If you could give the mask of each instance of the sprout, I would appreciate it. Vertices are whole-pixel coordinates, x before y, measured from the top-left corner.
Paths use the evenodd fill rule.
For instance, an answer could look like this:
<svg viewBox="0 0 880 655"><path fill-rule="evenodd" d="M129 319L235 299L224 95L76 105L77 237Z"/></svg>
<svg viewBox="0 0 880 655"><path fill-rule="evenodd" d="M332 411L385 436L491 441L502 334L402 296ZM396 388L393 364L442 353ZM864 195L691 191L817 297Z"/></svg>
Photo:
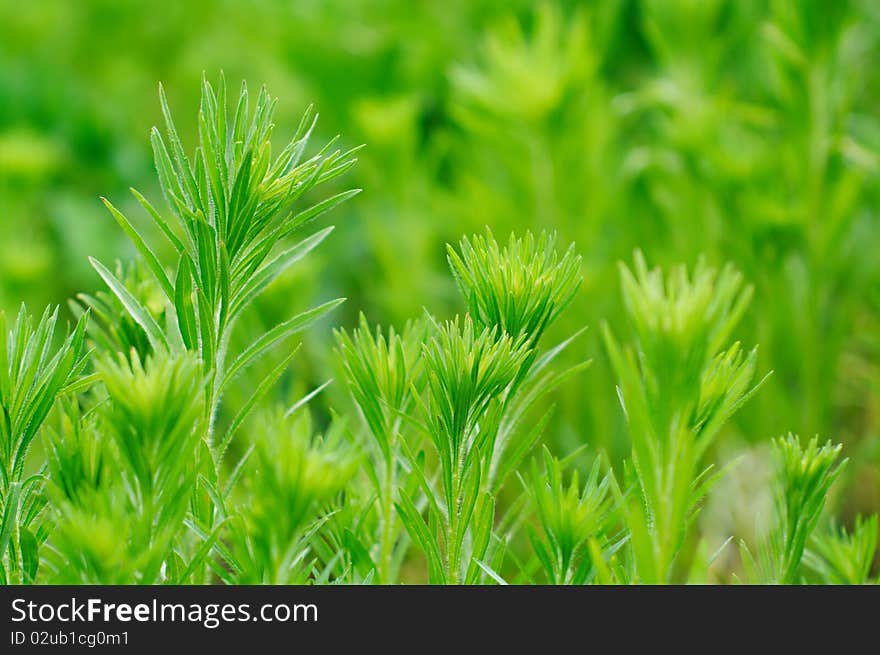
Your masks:
<svg viewBox="0 0 880 655"><path fill-rule="evenodd" d="M0 567L0 584L33 582L38 571L40 538L33 528L45 504L39 494L42 481L40 476L25 475L28 454L31 445L57 398L79 386L88 386L89 379L81 383L77 380L87 364L88 355L84 346L86 317L81 318L72 332L65 336L59 348L54 343L59 311L46 310L35 327L23 306L14 324L8 329L6 315L0 311L0 427Z"/></svg>
<svg viewBox="0 0 880 655"><path fill-rule="evenodd" d="M799 584L803 580L801 567L805 552L824 508L829 490L842 471L847 460L840 461L841 445L836 445L829 441L821 446L816 436L804 446L798 436L789 434L772 441L774 512L772 527L759 545L756 558L745 543L741 543L740 549L747 573L754 582L766 584Z"/></svg>
<svg viewBox="0 0 880 655"><path fill-rule="evenodd" d="M824 584L862 585L869 583L869 576L877 549L878 537L878 516L874 515L868 518L858 517L851 533L843 528L833 528L825 533L814 534L809 547L804 553L803 562L818 574Z"/></svg>
<svg viewBox="0 0 880 655"><path fill-rule="evenodd" d="M488 230L485 237L477 235L460 240L460 255L450 246L448 250L449 263L461 293L467 304L469 313L478 326L495 328L516 338L526 335L533 346L537 343L546 329L572 301L580 283L579 270L581 258L575 254L573 245L560 257L554 248L555 235L543 233L536 239L529 231L521 239L511 235L507 246L501 248Z"/></svg>
<svg viewBox="0 0 880 655"><path fill-rule="evenodd" d="M309 412L301 411L292 415L276 412L260 415L254 423L253 439L254 449L242 486L240 504L237 508L233 534L233 555L237 572L235 582L249 584L288 584L301 579L307 570L304 560L308 547L308 528L320 508L342 490L355 471L358 461L343 443L340 425L324 436L313 433Z"/></svg>
<svg viewBox="0 0 880 655"><path fill-rule="evenodd" d="M632 444L633 469L642 502L627 503L629 528L640 538L632 541L633 556L642 583L669 582L674 564L700 502L717 479L704 464L703 456L724 423L758 388L751 385L755 369L756 351L743 356L739 344L726 345L731 333L746 307L752 291L743 288L741 275L728 266L718 271L701 262L690 277L684 266L677 266L667 276L659 269L649 270L641 254L636 252L635 274L621 265L621 276L624 302L636 342L632 348L621 348L607 326L604 332L607 349L619 382L618 390Z"/></svg>
<svg viewBox="0 0 880 655"><path fill-rule="evenodd" d="M607 546L611 535L614 503L612 493L612 477L610 473L601 474L601 463L597 458L582 485L575 469L566 485L563 479L563 464L544 447L543 452L543 470L539 470L537 462L533 462L531 475L524 480L524 486L531 499L540 527L540 533L530 530L530 540L550 584L586 584L595 570L589 548L591 540Z"/></svg>

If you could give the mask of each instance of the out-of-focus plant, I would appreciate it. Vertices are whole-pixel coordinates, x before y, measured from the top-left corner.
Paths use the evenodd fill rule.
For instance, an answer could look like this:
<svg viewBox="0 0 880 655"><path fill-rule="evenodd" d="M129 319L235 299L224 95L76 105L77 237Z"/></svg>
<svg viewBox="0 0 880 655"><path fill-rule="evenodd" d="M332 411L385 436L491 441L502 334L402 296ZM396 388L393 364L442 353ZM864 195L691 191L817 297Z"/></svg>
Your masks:
<svg viewBox="0 0 880 655"><path fill-rule="evenodd" d="M159 351L142 362L136 353L99 358L97 369L108 397L93 412L98 413L97 423L87 415L81 417L73 405L64 413L61 429L50 440L49 495L56 510L49 545L52 552L49 559L55 582L78 584L153 584L159 582L193 582L192 575L209 551L188 548L194 540L185 526L202 459L208 455L202 449L204 430L204 381L198 360L188 353L175 356Z"/></svg>
<svg viewBox="0 0 880 655"><path fill-rule="evenodd" d="M609 355L619 379L618 391L632 442L632 471L637 495L627 503L627 521L637 576L642 583L667 583L673 576L673 566L701 501L718 477L705 462L705 455L723 425L757 388L751 385L756 365L756 350L744 353L737 342L730 345L731 334L750 301L751 288L743 287L742 276L730 266L717 270L701 262L690 275L684 266L678 266L666 275L658 268L649 270L642 255L637 252L634 272L621 265L623 297L635 340L634 346L622 348L607 325L604 334Z"/></svg>
<svg viewBox="0 0 880 655"><path fill-rule="evenodd" d="M838 477L845 463L839 461L842 446L829 443L820 446L817 438L813 438L804 446L797 436L790 434L773 442L775 518L773 526L759 547L757 557L753 557L745 544L741 549L748 573L753 581L768 584L799 584L802 580L801 566L805 551L822 513L830 487Z"/></svg>
<svg viewBox="0 0 880 655"><path fill-rule="evenodd" d="M52 502L69 501L78 504L86 503L104 484L113 470L108 465L112 452L107 441L101 438L98 412L99 404L84 412L80 406L79 399L67 397L61 403L57 428L50 425L46 433L48 496Z"/></svg>
<svg viewBox="0 0 880 655"><path fill-rule="evenodd" d="M309 414L301 410L293 413L274 413L258 417L253 434L253 454L243 475L240 502L235 505L228 555L224 555L224 561L229 570L217 569L218 575L226 581L239 584L290 584L307 582L312 574L312 563L308 560L310 540L326 519L315 514L347 484L358 462L342 441L341 425L336 425L325 435L317 435L313 431Z"/></svg>
<svg viewBox="0 0 880 655"><path fill-rule="evenodd" d="M878 516L874 515L866 519L858 518L852 531L848 532L843 528L832 529L826 533L814 534L809 547L804 553L804 564L817 573L824 584L862 585L868 583L872 565L877 550L878 534Z"/></svg>

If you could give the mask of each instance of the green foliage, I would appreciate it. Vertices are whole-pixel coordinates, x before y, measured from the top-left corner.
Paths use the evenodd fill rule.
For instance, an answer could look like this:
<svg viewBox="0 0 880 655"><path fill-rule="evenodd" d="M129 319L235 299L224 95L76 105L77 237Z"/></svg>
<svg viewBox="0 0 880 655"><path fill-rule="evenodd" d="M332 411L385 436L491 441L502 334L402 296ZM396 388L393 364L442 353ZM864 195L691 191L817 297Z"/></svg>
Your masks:
<svg viewBox="0 0 880 655"><path fill-rule="evenodd" d="M513 381L529 350L524 340L504 335L498 337L492 328L477 329L468 315L462 322L456 319L441 326L426 347L425 352L428 390L430 399L428 432L440 454L444 480L451 475L461 461L467 461L472 453L481 446L480 441L493 432L485 426L480 428L480 422Z"/></svg>
<svg viewBox="0 0 880 655"><path fill-rule="evenodd" d="M248 464L241 490L242 495L233 526L231 552L232 582L244 584L289 584L306 580L309 532L315 530L316 511L331 499L344 487L354 471L357 461L342 444L339 425L325 436L314 434L308 413L301 412L291 415L276 412L259 418L256 422L253 437L254 453Z"/></svg>
<svg viewBox="0 0 880 655"><path fill-rule="evenodd" d="M444 318L455 310L454 281L444 275L443 246L490 225L496 234L553 231L584 254L585 297L562 316L559 334L622 319L614 263L640 246L651 262L732 261L755 286L755 300L737 335L747 344L761 343L762 368L776 372L763 392L727 426L752 444L787 431L833 435L859 456L858 470L877 467L877 349L871 342L877 320L877 200L880 142L877 117L878 71L864 64L878 58L880 14L871 0L841 2L596 0L592 2L449 0L441 5L403 0L208 5L202 1L111 8L107 0L82 0L76 6L48 1L0 7L4 47L0 57L0 202L0 307L45 306L102 284L86 261L91 254L115 274L114 258L128 259L134 250L114 221L97 220L96 191L102 189L150 245L173 283L179 257L125 190L131 184L150 197L158 190L146 131L163 118L152 89L160 78L173 105L198 107L201 71L227 70L228 79L272 80L277 126L295 128L305 103L314 101L323 111L314 139L340 133L370 145L349 181L370 194L335 210L346 230L325 241L318 256L346 264L330 266L314 257L285 274L261 298L254 323L239 321L233 342L248 342L293 311L288 299L350 298L340 323L354 328L359 309L383 324L401 325L425 305ZM559 407L548 427L553 449L573 450L583 429L619 464L628 449L608 363L601 357L579 386L553 393ZM876 511L872 473L849 478L845 506L864 513ZM321 350L305 349L291 366L313 386L327 379ZM175 111L175 125L189 156L199 135L199 122ZM601 333L585 334L584 352L600 352ZM328 196L345 189L338 178L325 185Z"/></svg>
<svg viewBox="0 0 880 655"><path fill-rule="evenodd" d="M245 84L231 108L227 106L225 79L216 88L203 79L199 118L199 142L192 156L186 155L161 86L159 92L166 130L151 132L156 168L170 214L160 212L136 190L132 192L173 254L169 267L162 263L154 248L126 216L105 200L105 205L138 252L148 277L115 274L95 259L91 262L112 293L80 296L98 319L90 331L96 344L109 353L119 353L117 363L103 362L98 368L112 405L102 428L111 436L123 467L118 489L105 492L113 502L95 502L110 524L132 510L156 524L131 524L129 538L149 544L148 552L137 554L123 548L115 552L134 564L126 570L140 582L158 581L164 566L164 581L208 577L208 556L227 553L220 545L220 532L230 518L227 500L232 484L221 484L227 448L250 414L284 372L296 348L250 386L247 399L229 413L217 434L222 399L241 373L255 367L268 352L299 334L342 301L331 301L282 321L239 349L233 349L233 328L257 298L283 273L327 238L332 228L323 229L290 245L288 238L357 191L341 192L300 209L300 200L314 188L343 174L355 163L352 152L331 151L332 141L314 156L305 154L317 117L307 110L289 144L273 157L271 143L275 101L262 89L253 108ZM66 507L59 532L61 553L71 557L81 536L71 524L83 519L84 506ZM82 455L69 454L71 461L55 458L61 474ZM102 579L107 571L96 567L85 579ZM257 578L282 575L270 568L270 573L250 573ZM121 489L126 490L136 508L129 507ZM136 381L141 395L130 395Z"/></svg>
<svg viewBox="0 0 880 655"><path fill-rule="evenodd" d="M516 338L526 334L532 344L536 344L548 325L556 319L572 300L580 284L579 270L580 257L575 254L573 244L559 259L554 247L555 236L542 233L537 241L529 232L520 240L512 234L506 247L499 247L489 231L485 237L476 235L471 239L461 239L459 255L450 245L448 259L461 294L466 300L469 313L478 325L497 327Z"/></svg>
<svg viewBox="0 0 880 655"><path fill-rule="evenodd" d="M540 399L564 379L585 367L581 364L557 373L549 365L571 343L571 339L542 354L536 346L543 332L570 302L579 282L579 260L571 248L559 258L550 235L511 237L506 248L501 248L490 234L462 240L461 253L448 247L449 262L470 312L440 325L431 320L409 324L402 334L370 330L364 318L352 335L338 331L339 351L354 400L370 436L367 475L374 496L363 503L365 521L358 521L362 536L350 531L335 541L346 548L346 560L376 571L380 582L395 578L411 541L427 557L428 581L453 584L502 579L492 565L503 563L504 541L514 532L500 516L501 530L495 534L496 498L506 480L539 440L550 410L531 423L532 412ZM410 540L399 533L402 525Z"/></svg>
<svg viewBox="0 0 880 655"><path fill-rule="evenodd" d="M414 516L415 505L406 496L399 507L404 521L414 540L428 553L430 578L433 582L451 584L474 581L480 570L476 565L485 557L494 515L494 498L488 493L480 493L491 462L492 444L490 440L497 429L498 414L494 410L513 381L529 352L524 339L515 340L507 335L497 336L493 329L487 328L478 333L469 316L462 321L455 320L442 325L424 349L428 393L427 430L439 460L440 490L428 488L430 516L428 526L420 524L421 518ZM462 552L469 547L465 540L470 530L474 532L469 553ZM443 543L442 560L435 544ZM436 527L436 535L425 534L432 526Z"/></svg>
<svg viewBox="0 0 880 655"><path fill-rule="evenodd" d="M744 356L738 344L728 345L730 334L745 310L752 291L742 288L741 276L728 266L719 272L700 262L690 277L682 265L665 275L660 269L649 270L641 254L636 252L635 274L621 266L623 297L636 342L634 348L621 348L607 326L604 333L610 359L619 379L618 391L626 418L632 445L632 461L640 500L628 503L628 522L633 532L632 548L638 576L645 583L669 582L673 565L700 503L716 479L703 457L723 424L756 389L750 387L756 364L756 350Z"/></svg>
<svg viewBox="0 0 880 655"><path fill-rule="evenodd" d="M340 548L347 540L351 558L359 560L362 567L377 574L377 582L386 583L396 580L408 545L394 505L398 486L405 484L407 475L401 443L419 444L419 436L405 418L414 408L421 380L421 347L431 325L427 320L408 323L400 335L392 327L387 330L387 337L378 326L373 332L361 314L359 327L350 335L343 330L337 330L338 356L342 360L347 381L359 413L369 434L366 444L365 469L375 501L375 528L378 538L366 537L366 543L359 539L347 524L343 529L348 531L339 541ZM348 507L355 504L349 499Z"/></svg>
<svg viewBox="0 0 880 655"><path fill-rule="evenodd" d="M755 553L743 545L740 561L708 556L709 544L746 536L741 525L704 522L698 515L725 462L781 420L795 422L799 402L818 400L805 418L821 424L837 413L818 380L847 357L867 361L844 337L843 320L874 320L833 266L819 265L855 223L844 188L859 195L865 178L838 173L844 164L822 147L829 125L817 123L809 188L822 191L787 219L794 241L783 254L753 252L757 216L779 215L747 192L727 144L744 138L712 118L721 107L749 137L768 113L707 94L733 41L713 40L724 2L695 12L693 38L668 39L686 21L689 3L641 3L645 50L658 65L649 84L627 94L607 80L621 13L616 2L570 13L548 2L491 30L479 55L450 76L448 114L423 121L418 139L411 132L418 100L378 98L350 109L381 153L397 152L398 167L365 166L375 195L358 203L363 231L330 245L331 227L306 231L313 221L356 193L337 186L354 162L354 149L306 151L317 124L310 109L280 151L273 148L276 102L263 89L252 106L246 85L236 97L202 79L195 148L188 152L160 88L164 128L150 135L164 206L158 208L134 191L144 224L104 201L138 261L91 264L108 289L83 294L70 307L79 322L70 334L56 336L57 313L47 312L35 328L23 312L10 330L0 318L0 428L2 465L0 524L3 582L154 584L500 583L605 584L701 582L728 577L767 583L868 583L876 550L876 518L857 521L851 533L819 525L834 481L846 493L838 459L842 448L783 439L773 442L774 516ZM374 326L361 313L355 327L336 329L334 362L346 385L325 383L329 357L322 341L293 342L342 301L334 300L303 310L300 305L338 289L343 278L380 316L401 319L428 305L420 320ZM757 351L742 349L733 334L765 337L776 351L783 329L804 353L803 363L770 352L794 397L764 391L778 416L754 402ZM469 235L445 250L452 275L439 282L428 263L443 256L435 234L374 219L388 198L418 214L436 212ZM774 5L766 30L773 44L844 55L842 19L826 39L807 33L801 9ZM800 321L767 303L768 291L784 306L790 289L810 308L840 289L842 318ZM699 262L649 269L640 251L632 268L620 266L621 299L607 264L630 246L631 220L652 258ZM775 86L754 99L790 118L803 72L784 57L776 61L794 99ZM742 200L742 225L710 247L711 223L729 220L708 189ZM804 155L783 130L781 159L762 151L790 182L802 180ZM433 149L443 200L413 162L422 147ZM609 326L580 340L587 318L630 327L620 342ZM607 350L594 375L577 377L601 338ZM485 225L504 230L527 215L535 231L515 230L501 243ZM835 95L825 106L838 120L851 109ZM871 449L847 450L870 472ZM844 232L835 236L816 219L827 214ZM583 259L573 244L559 248L556 233L585 245ZM748 25L745 10L728 7L723 15ZM357 243L375 267L346 254ZM715 44L703 60L692 57L704 41ZM331 263L315 272L319 244ZM723 514L736 501L713 495ZM719 138L709 149L699 143L703 132ZM623 412L613 406L612 371ZM808 79L824 80L817 60ZM538 445L542 451L531 466L523 464ZM89 370L86 342L97 351ZM860 378L849 401L864 395ZM865 272L854 259L852 280Z"/></svg>
<svg viewBox="0 0 880 655"><path fill-rule="evenodd" d="M209 441L220 457L245 416L239 415L219 443L215 445L214 426L221 395L234 378L276 345L283 343L342 301L330 302L276 325L232 359L229 350L232 331L240 316L277 277L321 243L331 230L325 229L279 250L279 245L337 204L356 194L357 190L341 192L300 210L294 206L310 190L344 173L356 162L352 152L331 151L333 140L311 158L304 155L317 118L310 109L304 114L294 136L276 157L272 155L273 114L276 101L262 88L252 109L247 85L243 84L235 104L228 108L225 81L222 77L217 90L204 78L198 120L199 143L191 157L186 154L161 85L159 90L166 132L153 128L151 138L160 185L172 216L165 217L137 191L131 190L173 250L176 261L170 274L142 235L123 214L105 199L105 205L136 248L163 295L164 326L118 277L97 261L91 263L133 320L142 328L152 349L182 349L199 354L208 382L205 413L209 421ZM265 393L269 381L255 388Z"/></svg>
<svg viewBox="0 0 880 655"><path fill-rule="evenodd" d="M46 565L49 581L60 584L147 584L158 581L158 571L165 548L149 548L149 533L128 514L130 508L120 496L102 492L90 498L88 505L58 505L64 516L54 527Z"/></svg>
<svg viewBox="0 0 880 655"><path fill-rule="evenodd" d="M58 514L51 540L55 581L76 584L119 584L131 581L148 585L163 580L163 570L174 557L175 541L181 538L199 470L203 433L203 381L198 359L186 354L175 357L163 352L149 356L143 364L134 352L128 359L121 355L99 359L97 365L108 399L95 410L101 416L97 426L89 416L79 417L72 406L63 416L62 429L51 441L50 480ZM94 532L83 528L94 523Z"/></svg>
<svg viewBox="0 0 880 655"><path fill-rule="evenodd" d="M878 533L878 516L874 515L867 519L858 518L851 533L842 528L833 529L824 534L814 534L810 547L804 553L804 563L816 572L824 584L837 584L860 585L868 583L871 569L877 549Z"/></svg>
<svg viewBox="0 0 880 655"><path fill-rule="evenodd" d="M111 402L105 414L104 427L116 447L127 475L126 486L133 497L147 509L167 507L170 498L181 496L180 487L186 484L198 454L198 448L202 432L200 408L204 391L197 360L188 354L173 358L165 354L156 354L142 364L138 357L98 360L97 369Z"/></svg>
<svg viewBox="0 0 880 655"><path fill-rule="evenodd" d="M86 363L86 354L83 347L85 320L79 321L74 331L66 337L62 346L56 350L53 345L59 310L51 311L47 309L36 326L23 307L14 324L8 329L5 314L0 314L0 395L2 399L3 419L0 423L0 442L4 464L0 487L5 496L13 484L20 481L24 468L27 451L56 399L83 370Z"/></svg>
<svg viewBox="0 0 880 655"><path fill-rule="evenodd" d="M773 584L796 584L801 582L801 564L805 551L825 505L829 489L839 475L845 463L839 461L841 446L828 442L824 445L819 445L818 438L813 438L804 447L797 436L790 434L786 437L773 440L773 453L775 468L774 482L775 524L760 549L757 562L752 559L747 550L743 550L752 575L759 582Z"/></svg>
<svg viewBox="0 0 880 655"><path fill-rule="evenodd" d="M418 377L419 352L430 325L427 321L412 322L407 324L400 335L391 327L387 329L387 337L378 325L372 332L365 317L361 313L359 325L350 335L344 330L337 330L335 334L338 345L338 354L343 363L351 391L365 422L381 453L381 460L393 461L393 453L404 425L401 417L412 407L414 386Z"/></svg>
<svg viewBox="0 0 880 655"><path fill-rule="evenodd" d="M56 501L69 501L81 505L88 502L100 490L112 471L108 466L110 457L109 446L100 436L98 414L94 409L83 415L76 400L66 398L61 407L58 429L48 429L46 435L49 496Z"/></svg>
<svg viewBox="0 0 880 655"><path fill-rule="evenodd" d="M561 12L549 3L541 3L535 12L532 34L527 35L517 21L510 19L502 21L496 30L488 36L484 49L484 65L482 69L459 67L454 72L454 80L460 92L468 97L469 102L486 111L522 121L533 121L544 117L558 104L568 85L595 65L584 52L584 16L578 13L567 25ZM508 102L500 103L498 98L509 98Z"/></svg>
<svg viewBox="0 0 880 655"><path fill-rule="evenodd" d="M540 527L540 533L530 529L529 537L549 583L559 585L565 584L580 585L588 582L596 575L590 548L598 548L600 553L611 546L614 527L614 504L611 474L601 474L601 462L596 460L582 485L578 473L574 470L566 486L563 477L563 464L544 447L543 452L543 470L539 470L536 462L532 464L531 476L524 481L524 485L531 498Z"/></svg>
<svg viewBox="0 0 880 655"><path fill-rule="evenodd" d="M440 420L432 432L446 435L446 440L438 443L441 454L441 474L448 503L457 497L455 490L459 484L468 485L470 475L479 479L470 483L490 494L498 493L508 473L515 469L540 437L547 414L531 430L515 433L525 414L535 401L565 377L583 367L574 367L561 374L542 374L543 368L570 342L565 342L539 359L535 349L542 333L571 299L579 283L578 270L579 259L569 250L558 264L552 237L541 235L536 244L531 234L520 240L512 237L504 253L490 236L486 239L463 240L461 258L450 248L450 264L459 281L459 287L471 311L466 320L472 315L487 326L481 337L491 329L503 335L498 344L512 343L512 352L502 354L513 368L508 371L498 370L506 390L494 409L490 411L491 395L483 398L471 386L479 387L480 377L463 366L468 352L480 354L483 346L467 344L464 351L459 350L460 344L444 343L440 351L428 352L428 369L443 372L435 378L428 377L435 409L440 404ZM466 399L485 416L472 424L466 408L463 417L458 398ZM491 570L482 551L469 556L481 569L497 579L498 573ZM482 504L477 510L476 519L491 522L495 514L494 506L486 517L481 517ZM446 361L445 355L460 352L459 358ZM474 543L488 546L487 538L475 539ZM485 373L492 367L486 366L482 372L486 381L492 380ZM466 321L465 336L470 338L470 327ZM463 471L457 471L458 462L463 462ZM453 525L450 535L461 526Z"/></svg>
<svg viewBox="0 0 880 655"><path fill-rule="evenodd" d="M87 324L87 334L96 347L105 352L116 352L128 355L134 351L143 361L152 350L147 334L127 311L117 296L108 291L98 291L93 294L78 294L78 301L68 303L74 315L81 319L87 307L89 312L89 320ZM141 305L150 308L151 313L161 318L163 307L161 291L148 273L139 266L130 266L126 268L118 261L113 274Z"/></svg>
<svg viewBox="0 0 880 655"><path fill-rule="evenodd" d="M448 261L468 310L467 320L473 320L475 328L492 329L499 337L507 335L514 341L511 348L518 352L528 349L502 400L497 425L482 426L481 431L487 434L490 463L486 480L489 489L496 492L509 474L516 469L540 437L547 414L538 421L536 430L524 431L523 420L536 403L566 379L587 367L590 362L579 362L560 372L549 370L549 365L571 345L578 333L543 353L539 349L539 340L545 331L571 302L581 282L580 269L581 259L570 245L561 257L555 248L555 236L542 232L536 239L530 232L521 238L511 234L507 246L502 248L487 230L485 238L477 235L461 241L460 254L447 245Z"/></svg>
<svg viewBox="0 0 880 655"><path fill-rule="evenodd" d="M229 552L220 539L228 523L245 524L242 512L230 516L229 495L245 471L245 458L227 475L223 457L234 435L287 366L295 349L251 388L251 395L226 422L218 440L216 424L222 396L237 376L258 362L267 352L309 326L341 301L330 302L282 321L237 352L229 350L234 324L277 277L321 243L331 231L326 228L289 246L286 239L355 192L343 192L298 210L295 205L305 193L345 172L355 162L350 153L330 152L330 144L311 158L304 155L316 116L307 111L291 143L273 158L271 151L273 101L263 89L251 110L245 85L229 118L224 80L216 90L204 81L199 116L199 143L192 158L185 154L161 87L160 94L166 130L151 133L156 165L171 215L167 218L135 190L134 195L174 253L175 266L170 273L141 232L109 202L104 202L140 255L144 268L111 271L97 261L91 262L111 292L79 297L96 319L89 331L95 345L105 353L97 361L95 375L76 380L86 365L82 355L87 316L74 304L81 321L53 360L49 348L57 316L46 314L34 334L28 334L23 313L5 350L17 361L11 362L3 388L4 407L9 404L4 456L4 531L11 540L7 572L18 566L19 581L34 578L36 548L52 525L47 575L55 582L84 583L205 581ZM97 379L102 380L101 395L81 399L91 407L83 413L75 402L64 407L60 429L48 437L51 522L42 523L37 537L27 529L42 509L41 474L21 481L27 448L57 396L65 390L81 390ZM293 541L313 500L302 494L304 504L280 537L260 536L270 543L247 572L254 579L284 579L285 571L276 569L278 538ZM312 459L304 480L316 485ZM279 489L297 481L279 477ZM265 448L255 451L267 463ZM82 529L93 522L95 531Z"/></svg>
<svg viewBox="0 0 880 655"><path fill-rule="evenodd" d="M46 310L35 327L23 306L14 324L8 328L5 314L0 312L0 458L0 555L2 584L34 582L39 562L38 547L46 537L38 520L45 504L40 494L41 475L28 475L25 468L28 452L56 399L78 385L77 379L86 366L88 355L84 347L85 319L81 319L58 348L54 344L59 310Z"/></svg>

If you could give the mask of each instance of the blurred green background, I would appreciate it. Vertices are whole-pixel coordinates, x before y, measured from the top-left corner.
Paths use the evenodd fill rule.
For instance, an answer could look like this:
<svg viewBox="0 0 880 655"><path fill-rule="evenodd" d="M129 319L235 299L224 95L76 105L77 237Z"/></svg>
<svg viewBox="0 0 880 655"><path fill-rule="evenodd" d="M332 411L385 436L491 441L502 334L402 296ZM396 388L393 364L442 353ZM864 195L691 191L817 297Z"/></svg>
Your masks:
<svg viewBox="0 0 880 655"><path fill-rule="evenodd" d="M200 76L266 85L279 100L277 135L289 137L309 102L320 110L320 140L341 133L343 145L367 144L354 171L340 182L366 191L325 218L338 229L307 264L280 281L261 303L261 321L271 321L338 294L350 299L332 320L351 326L362 309L371 321L400 323L427 308L442 318L460 310L445 260L445 243L489 225L501 239L510 231L554 229L584 255L584 287L556 330L559 338L588 325L575 356L595 358L594 367L556 394L558 410L547 440L564 452L586 442L619 458L627 451L613 380L598 335L602 320L623 328L616 263L641 248L651 264L732 261L755 286L755 299L737 336L747 345L760 343L760 373L775 372L730 428L716 457L722 460L745 451L747 458L721 492L730 496L706 521L747 522L759 480L766 440L789 431L841 440L851 464L835 500L843 518L880 509L880 227L878 174L880 170L880 4L867 0L606 0L590 2L355 0L132 2L101 0L18 2L0 0L0 308L11 310L24 300L33 311L101 286L86 257L130 259L135 254L97 197L104 194L143 226L147 225L127 190L132 185L159 202L147 130L161 121L156 82L163 81L182 133L193 143ZM312 334L297 373L303 386L330 376L327 325ZM343 390L338 386L324 403L343 407Z"/></svg>

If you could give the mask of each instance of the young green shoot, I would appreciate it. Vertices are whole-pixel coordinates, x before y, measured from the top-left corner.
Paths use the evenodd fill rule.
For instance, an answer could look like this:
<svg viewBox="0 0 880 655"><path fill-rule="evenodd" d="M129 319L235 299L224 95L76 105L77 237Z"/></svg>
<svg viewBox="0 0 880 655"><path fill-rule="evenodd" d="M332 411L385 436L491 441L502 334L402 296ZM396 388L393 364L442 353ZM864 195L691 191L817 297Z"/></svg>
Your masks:
<svg viewBox="0 0 880 655"><path fill-rule="evenodd" d="M6 315L0 311L0 564L0 584L34 582L39 562L39 548L46 534L34 526L46 503L41 495L42 475L27 475L26 465L30 448L57 398L79 387L77 380L87 364L88 354L84 346L86 318L81 318L72 332L66 335L58 348L54 343L58 319L58 310L46 310L36 325L23 306L14 323L8 327Z"/></svg>
<svg viewBox="0 0 880 655"><path fill-rule="evenodd" d="M700 502L716 479L704 461L706 452L725 422L758 387L751 386L756 366L756 349L744 354L738 343L729 344L730 335L746 308L752 293L750 287L743 287L741 275L728 266L719 271L701 262L690 276L684 266L677 266L667 276L659 269L649 270L641 253L636 253L634 272L621 264L623 297L634 339L632 347L622 347L606 325L604 333L607 350L619 381L618 391L632 445L632 465L638 495L627 503L627 521L632 535L631 548L639 581L651 584L670 582L674 564Z"/></svg>
<svg viewBox="0 0 880 655"><path fill-rule="evenodd" d="M745 544L741 549L748 572L754 581L765 584L800 584L803 580L801 567L805 552L825 506L829 490L840 474L847 460L840 461L841 446L828 442L823 445L814 437L804 446L798 436L790 434L773 441L774 476L773 481L775 515L772 527L759 547L757 558L753 558Z"/></svg>
<svg viewBox="0 0 880 655"><path fill-rule="evenodd" d="M216 415L224 390L240 373L272 349L309 326L340 303L338 299L296 315L272 328L240 353L229 353L230 337L238 318L273 281L320 244L333 228L326 228L292 243L288 240L325 212L357 193L358 189L339 192L309 206L299 207L304 194L346 172L355 162L354 151L333 150L334 139L311 157L305 153L318 117L308 109L289 143L274 157L271 144L275 100L262 88L252 108L248 88L243 83L236 102L228 108L225 81L222 77L217 89L204 80L198 118L199 141L192 156L186 154L161 86L160 97L165 123L164 133L154 127L151 136L157 171L169 213L160 212L139 192L131 190L175 253L176 260L165 265L130 220L105 199L108 209L139 252L161 291L169 320L161 321L119 278L100 262L92 260L93 266L145 334L152 349L186 350L198 354L208 383L205 404L208 443L219 458L245 418L241 413L221 436L216 436ZM269 384L257 384L257 392L265 392Z"/></svg>

